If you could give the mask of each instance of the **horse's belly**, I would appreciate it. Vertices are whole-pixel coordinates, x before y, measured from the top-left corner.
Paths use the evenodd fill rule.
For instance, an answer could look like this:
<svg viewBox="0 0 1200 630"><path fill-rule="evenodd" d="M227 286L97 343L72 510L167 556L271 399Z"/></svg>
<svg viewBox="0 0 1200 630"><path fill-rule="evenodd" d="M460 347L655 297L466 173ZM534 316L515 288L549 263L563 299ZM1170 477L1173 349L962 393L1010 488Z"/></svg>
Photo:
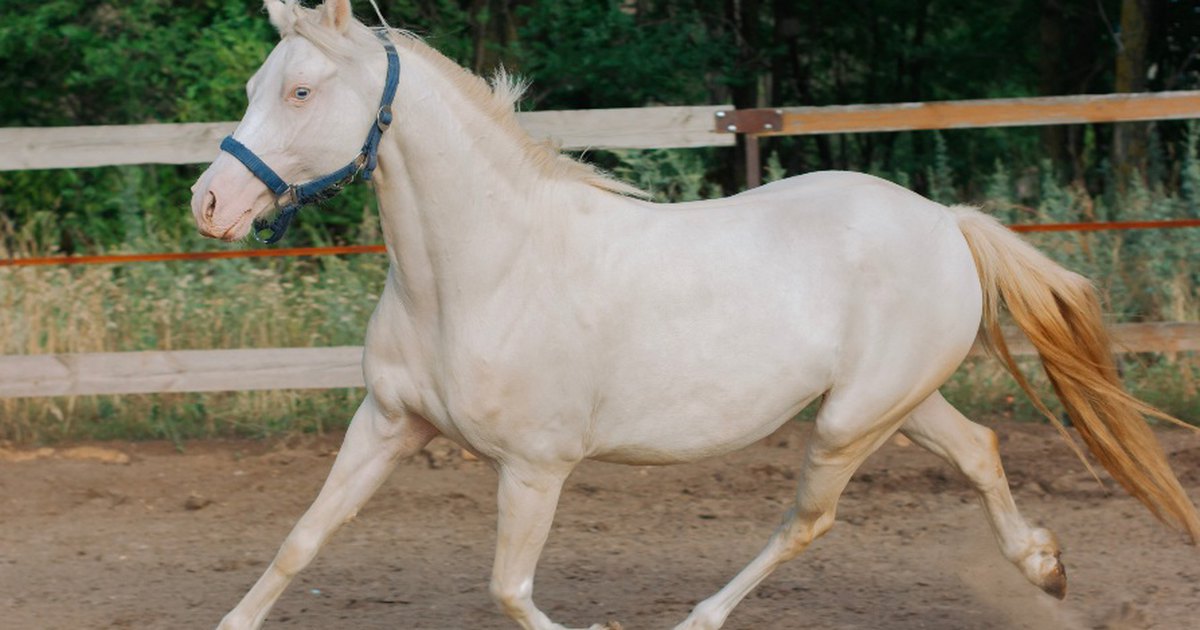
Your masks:
<svg viewBox="0 0 1200 630"><path fill-rule="evenodd" d="M607 462L640 465L670 464L694 461L735 451L769 435L790 419L820 395L819 391L809 393L800 398L792 397L788 403L781 402L772 410L751 409L745 412L718 413L718 409L689 409L684 405L674 414L668 413L658 417L630 416L628 422L614 422L611 426L624 428L619 436L602 436L589 458Z"/></svg>
<svg viewBox="0 0 1200 630"><path fill-rule="evenodd" d="M658 352L634 358L608 374L592 422L591 458L614 462L648 464L689 461L737 450L771 433L830 387L836 356L831 337L803 339L803 333L782 326L773 330L754 330L726 343L697 339L680 344L660 343Z"/></svg>

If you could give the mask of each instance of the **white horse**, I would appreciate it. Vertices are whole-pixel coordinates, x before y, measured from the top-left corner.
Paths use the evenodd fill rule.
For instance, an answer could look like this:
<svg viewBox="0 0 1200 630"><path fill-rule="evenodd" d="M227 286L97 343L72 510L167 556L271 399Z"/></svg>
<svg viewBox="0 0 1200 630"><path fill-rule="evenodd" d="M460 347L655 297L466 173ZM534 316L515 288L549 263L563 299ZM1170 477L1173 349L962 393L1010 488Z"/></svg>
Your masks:
<svg viewBox="0 0 1200 630"><path fill-rule="evenodd" d="M991 431L969 421L944 400L937 389L961 363L979 332L1007 359L996 321L1002 303L1038 347L1049 375L1084 440L1116 478L1165 522L1200 540L1200 520L1141 415L1154 412L1121 391L1093 291L1086 280L1054 264L993 220L969 208L947 208L880 179L845 172L816 172L724 199L667 206L634 198L635 191L530 139L517 124L512 108L520 88L502 75L491 87L410 35L388 31L402 66L393 125L380 144L375 181L390 264L389 277L367 332L363 369L368 391L323 488L253 588L222 621L221 628L257 628L290 580L309 563L336 528L353 517L402 457L414 454L435 435L444 435L496 467L500 523L490 591L505 613L525 629L562 629L534 605L534 572L565 479L582 459L662 465L729 453L768 435L812 401L824 396L802 464L796 500L760 555L676 628L717 628L754 586L832 527L837 500L857 466L898 430L960 469L978 491L1002 552L1034 584L1061 598L1067 584L1054 535L1024 520L1013 503ZM264 2L281 40L248 85L249 107L234 136L290 182L316 178L346 164L375 120L389 62L378 37L351 16L349 0L328 0L314 10L290 0ZM194 186L193 213L202 233L227 240L242 239L276 196L228 152L217 158Z"/></svg>

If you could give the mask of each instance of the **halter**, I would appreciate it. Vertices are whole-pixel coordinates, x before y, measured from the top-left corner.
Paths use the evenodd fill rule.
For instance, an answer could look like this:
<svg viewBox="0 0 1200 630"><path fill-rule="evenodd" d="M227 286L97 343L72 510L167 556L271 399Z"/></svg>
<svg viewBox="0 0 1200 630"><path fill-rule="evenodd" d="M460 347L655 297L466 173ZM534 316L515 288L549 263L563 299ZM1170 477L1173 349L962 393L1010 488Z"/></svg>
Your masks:
<svg viewBox="0 0 1200 630"><path fill-rule="evenodd" d="M254 152L230 135L221 140L220 149L235 157L276 195L275 205L279 212L272 222L256 218L253 224L253 237L262 243L273 244L282 238L297 211L306 205L328 199L336 195L360 173L365 181L370 181L377 164L377 152L382 135L393 121L392 106L398 85L400 69L397 51L384 30L374 31L386 49L388 64L386 81L376 117L359 154L349 164L334 172L302 184L288 184ZM264 238L261 233L269 230L269 235Z"/></svg>

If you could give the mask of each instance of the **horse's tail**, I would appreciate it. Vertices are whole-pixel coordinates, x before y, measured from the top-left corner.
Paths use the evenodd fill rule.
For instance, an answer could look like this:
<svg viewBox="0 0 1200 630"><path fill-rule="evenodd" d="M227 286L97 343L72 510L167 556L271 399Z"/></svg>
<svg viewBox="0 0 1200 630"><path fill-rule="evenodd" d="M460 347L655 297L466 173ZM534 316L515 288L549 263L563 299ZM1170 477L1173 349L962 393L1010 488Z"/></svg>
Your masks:
<svg viewBox="0 0 1200 630"><path fill-rule="evenodd" d="M1001 301L1040 355L1045 372L1083 441L1111 475L1161 521L1187 533L1194 544L1200 544L1200 515L1171 470L1162 449L1142 415L1152 416L1180 424L1184 423L1133 397L1123 389L1111 352L1111 342L1102 320L1097 292L1086 278L1064 269L995 220L969 207L952 208L972 253L983 289L983 315L980 335L987 348L999 357L1034 403L1074 447L1074 443L1058 418L1046 408L1016 365L1007 348L998 322Z"/></svg>

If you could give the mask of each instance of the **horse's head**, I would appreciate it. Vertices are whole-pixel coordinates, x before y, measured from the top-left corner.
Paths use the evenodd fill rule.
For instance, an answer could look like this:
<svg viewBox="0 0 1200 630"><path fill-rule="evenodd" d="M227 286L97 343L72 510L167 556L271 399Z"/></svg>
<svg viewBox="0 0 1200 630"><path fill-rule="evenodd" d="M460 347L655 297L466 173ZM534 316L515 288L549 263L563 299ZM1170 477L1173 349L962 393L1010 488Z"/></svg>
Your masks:
<svg viewBox="0 0 1200 630"><path fill-rule="evenodd" d="M287 201L291 191L281 196L269 188L262 174L252 171L232 147L240 144L245 153L256 156L285 183L296 184L320 178L353 164L376 120L385 79L385 54L377 39L351 15L350 0L327 0L315 9L304 8L295 0L265 0L266 11L282 38L247 85L249 105L233 136L222 145L223 151L193 186L192 210L201 234L229 241L245 238L255 220Z"/></svg>

